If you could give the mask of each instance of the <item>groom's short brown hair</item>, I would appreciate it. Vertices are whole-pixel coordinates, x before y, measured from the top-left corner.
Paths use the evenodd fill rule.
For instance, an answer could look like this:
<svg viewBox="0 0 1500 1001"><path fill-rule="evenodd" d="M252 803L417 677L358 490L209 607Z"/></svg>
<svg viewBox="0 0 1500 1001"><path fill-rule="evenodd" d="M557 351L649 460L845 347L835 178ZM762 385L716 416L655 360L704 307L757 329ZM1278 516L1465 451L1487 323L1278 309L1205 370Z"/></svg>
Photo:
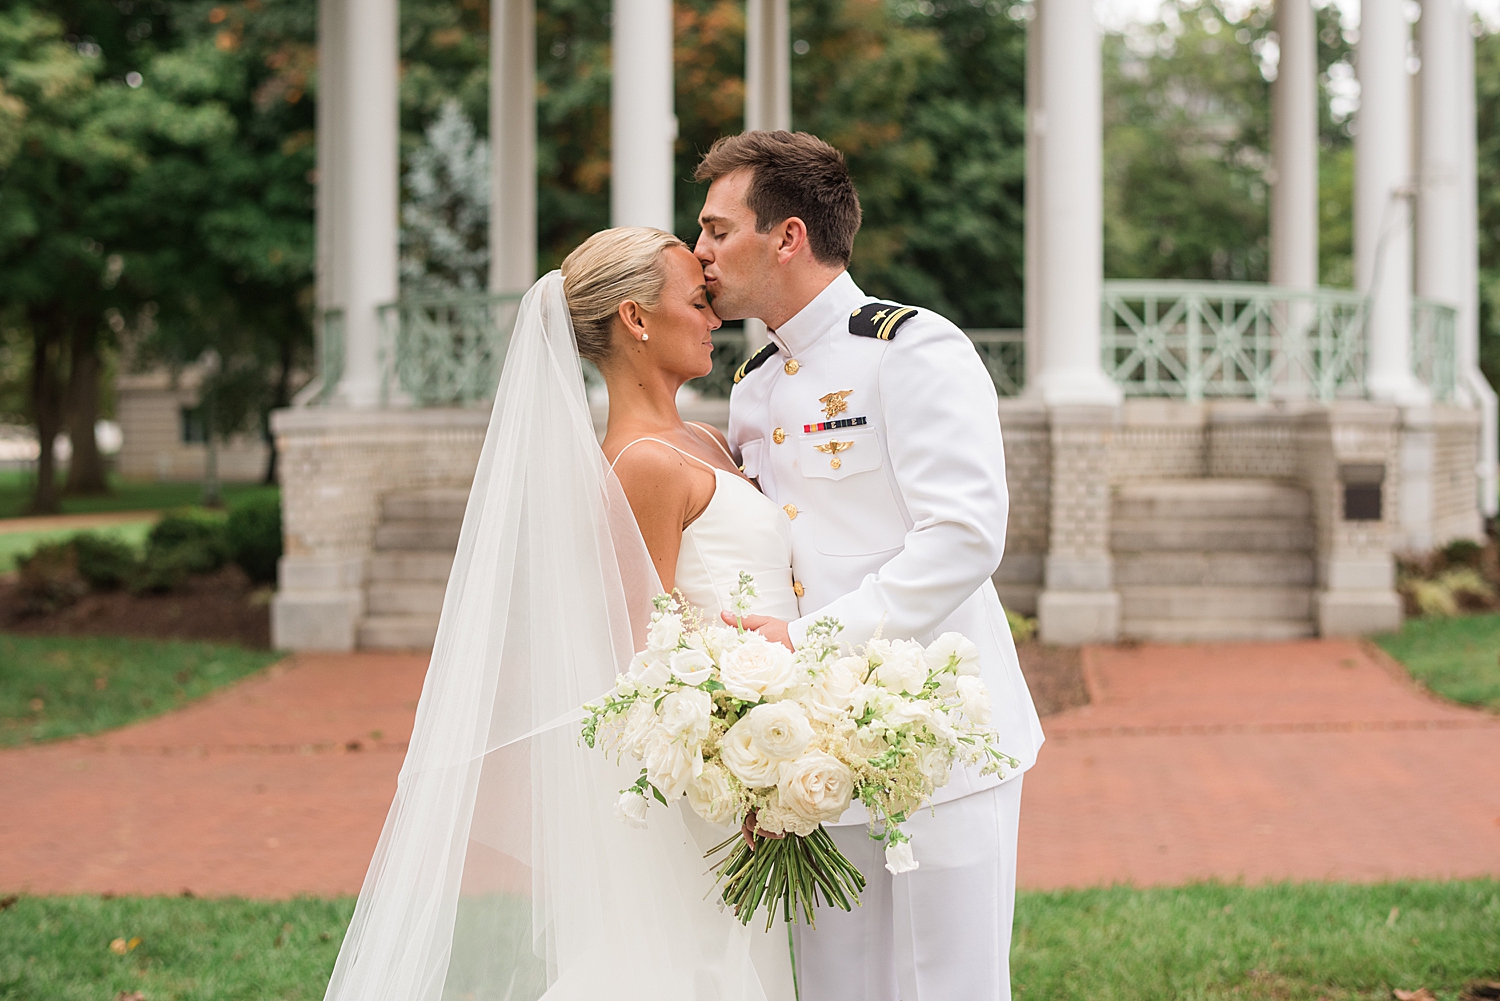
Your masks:
<svg viewBox="0 0 1500 1001"><path fill-rule="evenodd" d="M751 131L718 139L696 167L695 180L710 182L740 169L752 172L745 203L755 213L757 232L765 233L782 220L795 216L805 223L813 256L822 264L848 266L862 216L858 195L847 168L843 154L828 143L806 132Z"/></svg>

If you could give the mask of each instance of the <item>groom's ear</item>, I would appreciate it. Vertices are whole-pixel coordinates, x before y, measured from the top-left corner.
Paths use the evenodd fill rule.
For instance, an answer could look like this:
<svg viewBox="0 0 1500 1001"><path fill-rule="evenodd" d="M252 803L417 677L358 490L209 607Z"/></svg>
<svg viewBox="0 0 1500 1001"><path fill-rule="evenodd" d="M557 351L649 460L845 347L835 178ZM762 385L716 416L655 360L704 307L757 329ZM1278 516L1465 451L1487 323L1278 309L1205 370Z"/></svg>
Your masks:
<svg viewBox="0 0 1500 1001"><path fill-rule="evenodd" d="M787 263L805 249L809 248L807 228L805 222L799 217L791 215L773 228L777 238L776 247L779 263Z"/></svg>

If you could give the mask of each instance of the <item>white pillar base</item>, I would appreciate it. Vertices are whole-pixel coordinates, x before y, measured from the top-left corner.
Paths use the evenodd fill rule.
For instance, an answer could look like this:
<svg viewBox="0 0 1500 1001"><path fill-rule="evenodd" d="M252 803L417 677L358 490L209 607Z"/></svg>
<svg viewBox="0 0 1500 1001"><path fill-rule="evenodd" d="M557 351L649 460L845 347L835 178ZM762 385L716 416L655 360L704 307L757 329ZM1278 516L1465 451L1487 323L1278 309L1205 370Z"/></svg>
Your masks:
<svg viewBox="0 0 1500 1001"><path fill-rule="evenodd" d="M1043 590L1038 597L1038 634L1041 642L1051 645L1078 645L1088 643L1112 643L1118 639L1120 630L1120 595L1111 591L1063 591Z"/></svg>
<svg viewBox="0 0 1500 1001"><path fill-rule="evenodd" d="M1117 406L1123 401L1123 391L1098 367L1071 369L1052 369L1044 371L1038 377L1034 392L1049 406L1092 405Z"/></svg>
<svg viewBox="0 0 1500 1001"><path fill-rule="evenodd" d="M364 609L365 560L359 558L325 559L314 557L283 556L278 564L280 588L271 602L271 640L273 648L290 650L353 651L357 643L357 628Z"/></svg>
<svg viewBox="0 0 1500 1001"><path fill-rule="evenodd" d="M1320 593L1316 597L1316 609L1318 634L1323 637L1360 636L1398 631L1402 623L1402 608L1399 596L1393 591L1337 591Z"/></svg>

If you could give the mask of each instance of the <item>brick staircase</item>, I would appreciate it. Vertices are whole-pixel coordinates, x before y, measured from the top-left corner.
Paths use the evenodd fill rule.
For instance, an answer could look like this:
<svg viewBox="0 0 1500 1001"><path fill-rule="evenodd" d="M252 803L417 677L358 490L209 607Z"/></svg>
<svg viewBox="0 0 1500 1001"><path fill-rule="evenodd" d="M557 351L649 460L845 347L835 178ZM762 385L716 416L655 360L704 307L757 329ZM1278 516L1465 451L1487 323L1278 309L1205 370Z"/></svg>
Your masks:
<svg viewBox="0 0 1500 1001"><path fill-rule="evenodd" d="M1315 542L1309 495L1299 487L1268 480L1197 479L1150 481L1121 485L1113 490L1111 526L1115 584L1121 596L1121 636L1162 642L1227 639L1287 639L1314 635Z"/></svg>
<svg viewBox="0 0 1500 1001"><path fill-rule="evenodd" d="M376 529L366 589L366 614L359 624L358 645L366 649L430 649L434 642L448 577L451 570L468 495L468 489L427 489L390 493L382 501L382 520Z"/></svg>

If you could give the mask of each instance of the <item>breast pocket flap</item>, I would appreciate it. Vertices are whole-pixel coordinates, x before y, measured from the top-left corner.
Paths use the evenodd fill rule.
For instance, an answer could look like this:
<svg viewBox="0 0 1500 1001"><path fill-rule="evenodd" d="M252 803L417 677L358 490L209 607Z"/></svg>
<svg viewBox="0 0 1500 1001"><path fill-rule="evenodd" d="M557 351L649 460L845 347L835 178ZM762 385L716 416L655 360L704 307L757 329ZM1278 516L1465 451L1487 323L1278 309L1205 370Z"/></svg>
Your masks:
<svg viewBox="0 0 1500 1001"><path fill-rule="evenodd" d="M808 477L833 480L840 480L852 475L877 469L882 463L878 437L872 429L801 436L799 440L799 464L804 475Z"/></svg>

